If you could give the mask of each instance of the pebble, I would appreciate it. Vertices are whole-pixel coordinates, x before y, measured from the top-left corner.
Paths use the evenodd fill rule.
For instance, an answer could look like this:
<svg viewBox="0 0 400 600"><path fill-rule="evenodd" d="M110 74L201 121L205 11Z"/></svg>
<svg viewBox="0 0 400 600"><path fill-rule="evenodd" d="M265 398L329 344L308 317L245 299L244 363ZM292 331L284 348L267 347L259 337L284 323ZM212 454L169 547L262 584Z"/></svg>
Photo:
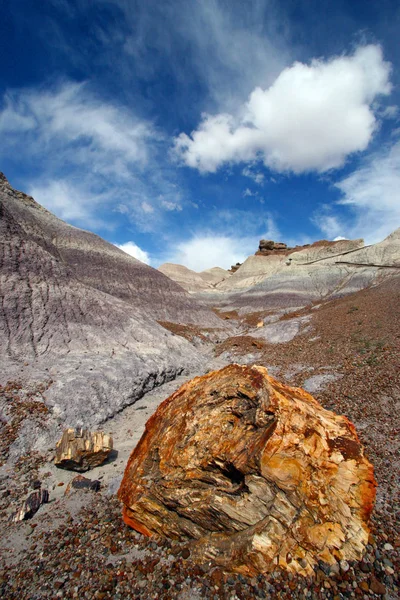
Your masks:
<svg viewBox="0 0 400 600"><path fill-rule="evenodd" d="M345 560L341 560L340 563L340 568L343 573L346 573L349 569L350 568L349 563Z"/></svg>
<svg viewBox="0 0 400 600"><path fill-rule="evenodd" d="M385 543L383 547L385 549L383 550L389 551L393 551L394 549L394 547L389 543Z"/></svg>

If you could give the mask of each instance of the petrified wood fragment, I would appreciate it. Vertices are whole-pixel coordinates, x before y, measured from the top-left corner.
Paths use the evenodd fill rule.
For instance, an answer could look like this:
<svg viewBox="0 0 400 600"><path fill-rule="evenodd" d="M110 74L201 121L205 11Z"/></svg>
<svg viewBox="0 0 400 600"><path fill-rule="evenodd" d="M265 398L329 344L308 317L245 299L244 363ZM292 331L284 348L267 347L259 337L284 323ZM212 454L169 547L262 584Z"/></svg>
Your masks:
<svg viewBox="0 0 400 600"><path fill-rule="evenodd" d="M85 477L81 475L77 475L68 485L64 494L67 495L73 490L88 490L96 492L100 490L101 486L101 482L98 480L92 480Z"/></svg>
<svg viewBox="0 0 400 600"><path fill-rule="evenodd" d="M39 509L41 505L49 502L49 494L47 490L43 489L39 489L31 493L13 518L14 522L17 522L29 519L33 517Z"/></svg>
<svg viewBox="0 0 400 600"><path fill-rule="evenodd" d="M62 438L57 442L56 449L55 466L66 469L83 472L100 465L107 459L113 448L113 444L111 436L103 432L91 432L88 430L71 428L64 431Z"/></svg>
<svg viewBox="0 0 400 600"><path fill-rule="evenodd" d="M224 567L248 574L262 573L273 569L278 565L291 571L310 575L318 559L330 563L343 559L360 559L368 539L368 523L374 500L376 487L372 466L365 457L353 425L345 418L323 409L313 397L301 389L288 387L269 377L266 368L231 365L188 382L163 403L147 423L145 432L129 459L118 495L124 504L123 517L126 523L146 536L156 534L178 540L191 540L191 557L200 561L213 560Z"/></svg>

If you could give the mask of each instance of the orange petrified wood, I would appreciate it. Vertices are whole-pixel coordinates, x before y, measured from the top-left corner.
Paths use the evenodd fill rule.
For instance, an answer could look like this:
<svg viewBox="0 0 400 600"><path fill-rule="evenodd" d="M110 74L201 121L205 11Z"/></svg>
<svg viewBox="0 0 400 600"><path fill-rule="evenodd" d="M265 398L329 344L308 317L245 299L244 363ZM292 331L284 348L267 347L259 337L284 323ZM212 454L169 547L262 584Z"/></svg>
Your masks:
<svg viewBox="0 0 400 600"><path fill-rule="evenodd" d="M290 571L310 575L317 561L332 562L343 559L360 559L368 539L368 522L374 502L376 485L372 466L365 457L353 425L345 418L326 410L310 395L301 389L288 387L269 376L265 367L231 365L221 370L193 379L164 401L147 423L145 432L129 459L118 495L124 504L123 517L127 524L145 535L159 535L178 540L190 540L192 557L201 561L212 558L217 564L247 574L267 572L278 565Z"/></svg>

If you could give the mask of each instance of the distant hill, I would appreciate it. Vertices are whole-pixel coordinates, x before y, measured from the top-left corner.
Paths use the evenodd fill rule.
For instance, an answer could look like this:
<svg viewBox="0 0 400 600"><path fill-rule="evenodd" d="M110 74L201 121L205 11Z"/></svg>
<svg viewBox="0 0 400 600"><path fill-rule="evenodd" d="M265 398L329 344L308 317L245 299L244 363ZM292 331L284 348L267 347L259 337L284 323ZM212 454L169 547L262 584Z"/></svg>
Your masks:
<svg viewBox="0 0 400 600"><path fill-rule="evenodd" d="M285 244L261 240L258 251L243 262L233 273L227 272L225 276L211 286L205 284L203 274L194 272L178 265L163 265L160 269L190 292L214 306L231 310L238 309L249 312L258 310L301 307L313 302L346 295L365 288L392 276L400 271L400 228L376 245L365 246L362 239L331 242L324 240L305 246L288 249Z"/></svg>

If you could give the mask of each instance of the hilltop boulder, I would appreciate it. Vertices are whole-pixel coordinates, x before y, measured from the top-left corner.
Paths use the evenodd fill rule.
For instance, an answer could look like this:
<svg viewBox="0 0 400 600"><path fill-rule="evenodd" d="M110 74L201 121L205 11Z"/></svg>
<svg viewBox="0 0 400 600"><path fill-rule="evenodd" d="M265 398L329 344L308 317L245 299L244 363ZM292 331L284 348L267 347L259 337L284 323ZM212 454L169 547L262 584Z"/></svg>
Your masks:
<svg viewBox="0 0 400 600"><path fill-rule="evenodd" d="M278 565L290 571L310 575L317 561L332 563L339 560L360 559L368 540L368 523L375 496L375 483L372 466L365 457L353 425L345 418L323 409L315 399L303 390L286 386L269 376L265 368L231 365L188 382L163 403L147 423L145 432L130 457L119 492L123 505L123 517L126 523L146 536L157 535L188 542L192 558L200 562L212 560L223 567L250 575L271 571Z"/></svg>

